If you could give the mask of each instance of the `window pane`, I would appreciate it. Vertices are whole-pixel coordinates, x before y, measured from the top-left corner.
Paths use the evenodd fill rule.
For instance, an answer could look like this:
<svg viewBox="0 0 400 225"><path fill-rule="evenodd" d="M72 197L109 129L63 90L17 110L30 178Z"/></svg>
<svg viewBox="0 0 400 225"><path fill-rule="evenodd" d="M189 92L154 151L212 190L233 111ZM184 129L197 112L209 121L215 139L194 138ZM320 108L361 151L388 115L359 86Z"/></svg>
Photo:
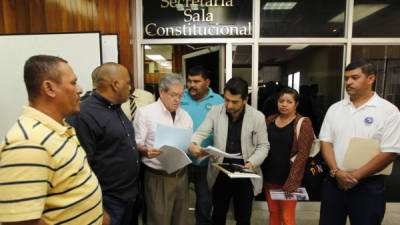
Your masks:
<svg viewBox="0 0 400 225"><path fill-rule="evenodd" d="M158 98L159 93L158 92L158 83L161 78L166 74L172 72L172 54L173 50L171 45L144 45L144 52L144 81L145 89L153 94Z"/></svg>
<svg viewBox="0 0 400 225"><path fill-rule="evenodd" d="M252 46L241 46L233 45L232 48L232 78L235 77L239 77L243 79L248 82L249 88L249 97L248 104L251 104L251 94L252 82Z"/></svg>
<svg viewBox="0 0 400 225"><path fill-rule="evenodd" d="M380 96L386 99L394 104L399 108L400 106L400 46L352 46L352 60L363 58L369 59L376 65L378 70L376 79L375 90Z"/></svg>
<svg viewBox="0 0 400 225"><path fill-rule="evenodd" d="M260 33L261 37L344 37L345 8L346 4L346 0L300 0L296 1L290 0L281 1L273 0L261 0Z"/></svg>
<svg viewBox="0 0 400 225"><path fill-rule="evenodd" d="M294 89L299 84L300 96L300 103L297 111L304 116L310 117L313 123L313 127L316 134L318 135L323 118L329 106L341 99L341 89L343 58L343 46L303 46L302 50L297 46L291 46L260 46L259 59L259 78L258 83L259 87L258 96L258 108L267 116L277 112L276 101L278 92L284 87L291 83ZM290 50L294 48L298 50Z"/></svg>
<svg viewBox="0 0 400 225"><path fill-rule="evenodd" d="M356 0L354 7L353 30L353 37L400 37L400 19L399 15L400 9L400 1L396 0Z"/></svg>

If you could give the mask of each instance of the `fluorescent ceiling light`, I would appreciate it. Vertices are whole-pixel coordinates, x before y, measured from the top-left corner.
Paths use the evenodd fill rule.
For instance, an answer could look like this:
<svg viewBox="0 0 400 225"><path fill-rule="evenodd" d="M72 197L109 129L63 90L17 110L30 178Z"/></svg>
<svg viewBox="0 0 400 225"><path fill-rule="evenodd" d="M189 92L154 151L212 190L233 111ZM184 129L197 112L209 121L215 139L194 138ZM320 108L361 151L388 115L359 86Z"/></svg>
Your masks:
<svg viewBox="0 0 400 225"><path fill-rule="evenodd" d="M298 3L296 2L268 2L264 5L263 10L290 10Z"/></svg>
<svg viewBox="0 0 400 225"><path fill-rule="evenodd" d="M177 11L184 11L184 5L182 4L176 4Z"/></svg>
<svg viewBox="0 0 400 225"><path fill-rule="evenodd" d="M358 4L354 6L353 21L354 23L359 21L377 12L378 11L383 9L389 6L389 4ZM329 20L330 23L343 23L345 20L345 13L343 12L341 13Z"/></svg>
<svg viewBox="0 0 400 225"><path fill-rule="evenodd" d="M154 61L165 61L166 59L161 55L147 55L145 56Z"/></svg>
<svg viewBox="0 0 400 225"><path fill-rule="evenodd" d="M152 49L149 45L145 45L144 48L147 49Z"/></svg>
<svg viewBox="0 0 400 225"><path fill-rule="evenodd" d="M197 11L195 10L199 10L198 4L190 4L191 9Z"/></svg>
<svg viewBox="0 0 400 225"><path fill-rule="evenodd" d="M160 63L162 67L171 68L172 68L172 62L170 61L165 61Z"/></svg>
<svg viewBox="0 0 400 225"><path fill-rule="evenodd" d="M290 45L287 49L288 50L301 50L309 46L309 44L292 44L294 45Z"/></svg>

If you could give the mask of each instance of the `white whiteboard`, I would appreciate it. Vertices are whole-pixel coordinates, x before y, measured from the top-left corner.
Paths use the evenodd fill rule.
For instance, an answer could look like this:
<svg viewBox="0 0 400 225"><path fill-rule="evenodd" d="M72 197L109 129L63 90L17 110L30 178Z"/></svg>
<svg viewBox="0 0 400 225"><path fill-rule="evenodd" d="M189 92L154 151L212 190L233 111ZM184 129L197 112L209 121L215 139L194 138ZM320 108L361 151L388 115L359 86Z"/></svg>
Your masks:
<svg viewBox="0 0 400 225"><path fill-rule="evenodd" d="M103 34L105 35L101 35L102 45L102 62L105 63L110 62L119 63L119 38L118 34Z"/></svg>
<svg viewBox="0 0 400 225"><path fill-rule="evenodd" d="M84 91L92 90L91 73L97 66L101 65L100 32L91 32L89 33L68 33L46 34L12 35L0 35L0 75L1 79L0 94L0 102L1 106L0 115L0 139L3 140L5 135L8 130L16 121L23 110L23 106L28 105L28 99L23 77L23 67L26 60L33 55L44 54L58 56L68 61L78 78L78 83Z"/></svg>

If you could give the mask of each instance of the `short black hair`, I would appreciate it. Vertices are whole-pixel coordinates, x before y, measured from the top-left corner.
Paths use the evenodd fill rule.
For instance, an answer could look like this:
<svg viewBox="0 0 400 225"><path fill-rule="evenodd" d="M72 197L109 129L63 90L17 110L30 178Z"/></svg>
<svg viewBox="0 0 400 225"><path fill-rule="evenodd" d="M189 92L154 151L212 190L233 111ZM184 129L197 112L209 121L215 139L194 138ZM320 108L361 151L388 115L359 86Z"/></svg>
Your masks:
<svg viewBox="0 0 400 225"><path fill-rule="evenodd" d="M208 69L201 65L197 65L195 66L190 68L188 72L188 76L199 75L201 75L203 79L210 79L210 75L211 73Z"/></svg>
<svg viewBox="0 0 400 225"><path fill-rule="evenodd" d="M61 78L58 69L59 63L63 62L64 63L68 63L67 61L59 57L47 55L36 55L31 57L25 62L24 69L24 80L28 94L29 101L33 101L36 97L40 95L40 87L43 81L47 79L51 80L57 83L61 83Z"/></svg>
<svg viewBox="0 0 400 225"><path fill-rule="evenodd" d="M350 64L346 66L345 71L350 71L359 68L361 68L362 72L366 75L368 76L371 75L376 75L377 73L377 69L375 65L369 60L365 59L357 59L359 60L352 61Z"/></svg>
<svg viewBox="0 0 400 225"><path fill-rule="evenodd" d="M290 87L286 87L282 89L279 93L278 98L282 97L284 94L288 94L292 95L295 101L295 102L299 102L299 93L293 88Z"/></svg>
<svg viewBox="0 0 400 225"><path fill-rule="evenodd" d="M248 83L243 79L239 77L234 77L236 78L231 78L227 83L224 89L224 92L228 91L232 94L235 95L240 94L242 99L245 99L248 95Z"/></svg>

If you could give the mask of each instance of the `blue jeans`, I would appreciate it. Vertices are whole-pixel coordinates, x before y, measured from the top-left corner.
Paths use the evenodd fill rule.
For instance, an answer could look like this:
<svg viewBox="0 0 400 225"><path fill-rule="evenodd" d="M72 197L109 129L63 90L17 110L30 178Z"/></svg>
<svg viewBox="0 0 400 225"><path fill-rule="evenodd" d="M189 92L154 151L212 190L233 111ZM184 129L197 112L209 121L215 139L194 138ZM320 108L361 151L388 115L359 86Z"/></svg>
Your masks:
<svg viewBox="0 0 400 225"><path fill-rule="evenodd" d="M386 205L384 197L384 176L374 176L360 180L358 185L351 189L346 191L338 188L336 179L331 178L327 178L323 186L322 196L319 225L345 225L347 217L348 216L352 225L380 225L383 219L385 213Z"/></svg>
<svg viewBox="0 0 400 225"><path fill-rule="evenodd" d="M189 168L189 182L193 182L195 186L196 200L196 209L195 213L196 219L196 225L212 225L211 218L212 198L212 194L208 186L207 181L207 166L201 166L189 165L188 170Z"/></svg>
<svg viewBox="0 0 400 225"><path fill-rule="evenodd" d="M103 207L105 211L109 214L111 220L110 225L131 225L138 224L137 218L135 222L135 217L132 212L133 212L133 210L134 202L122 202L112 197L105 195L103 195Z"/></svg>

